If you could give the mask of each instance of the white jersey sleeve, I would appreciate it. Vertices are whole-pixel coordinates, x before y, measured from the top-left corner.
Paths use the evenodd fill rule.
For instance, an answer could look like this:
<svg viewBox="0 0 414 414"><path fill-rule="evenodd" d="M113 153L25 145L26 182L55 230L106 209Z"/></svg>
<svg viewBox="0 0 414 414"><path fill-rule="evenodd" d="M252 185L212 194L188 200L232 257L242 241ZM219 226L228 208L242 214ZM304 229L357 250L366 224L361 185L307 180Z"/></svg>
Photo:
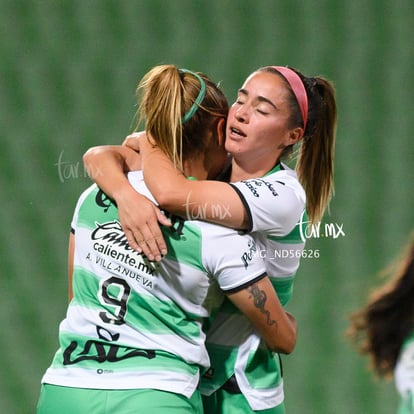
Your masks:
<svg viewBox="0 0 414 414"><path fill-rule="evenodd" d="M306 206L306 198L304 190L299 182L295 172L284 165L281 169L261 178L255 178L232 183L232 187L237 191L246 209L250 223L248 232L254 231L265 232L266 234L279 237L287 234L292 230L299 220Z"/></svg>
<svg viewBox="0 0 414 414"><path fill-rule="evenodd" d="M258 250L259 248L254 238L248 234L241 234L231 229L225 227L207 223L201 223L206 242L203 243L202 252L204 259L204 264L209 273L216 279L221 290L228 293L240 290L250 285L256 281L266 276L265 264Z"/></svg>
<svg viewBox="0 0 414 414"><path fill-rule="evenodd" d="M413 336L407 340L402 349L394 371L395 385L401 397L401 404L407 408L405 412L410 413L414 412L414 336Z"/></svg>

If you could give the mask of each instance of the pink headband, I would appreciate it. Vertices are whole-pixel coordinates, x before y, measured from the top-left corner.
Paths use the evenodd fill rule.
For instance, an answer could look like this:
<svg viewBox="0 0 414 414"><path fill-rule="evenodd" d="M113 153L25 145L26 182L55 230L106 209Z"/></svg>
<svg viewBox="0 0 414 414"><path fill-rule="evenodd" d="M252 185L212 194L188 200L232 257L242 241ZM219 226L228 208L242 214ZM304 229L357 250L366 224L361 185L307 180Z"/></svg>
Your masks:
<svg viewBox="0 0 414 414"><path fill-rule="evenodd" d="M286 79L290 86L297 100L302 116L303 122L303 126L304 132L306 129L308 110L308 101L306 91L303 83L301 79L297 73L291 69L287 67L275 66L270 66L274 69L280 73Z"/></svg>

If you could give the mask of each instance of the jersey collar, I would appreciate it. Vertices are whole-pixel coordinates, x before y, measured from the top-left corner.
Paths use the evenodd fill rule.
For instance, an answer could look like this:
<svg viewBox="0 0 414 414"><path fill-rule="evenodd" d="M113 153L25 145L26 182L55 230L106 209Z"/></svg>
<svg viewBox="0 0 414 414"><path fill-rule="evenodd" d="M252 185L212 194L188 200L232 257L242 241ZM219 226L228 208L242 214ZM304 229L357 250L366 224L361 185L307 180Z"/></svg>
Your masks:
<svg viewBox="0 0 414 414"><path fill-rule="evenodd" d="M284 170L284 168L281 162L279 160L274 167L268 172L263 176L265 177L269 175L274 173L275 172L282 170Z"/></svg>

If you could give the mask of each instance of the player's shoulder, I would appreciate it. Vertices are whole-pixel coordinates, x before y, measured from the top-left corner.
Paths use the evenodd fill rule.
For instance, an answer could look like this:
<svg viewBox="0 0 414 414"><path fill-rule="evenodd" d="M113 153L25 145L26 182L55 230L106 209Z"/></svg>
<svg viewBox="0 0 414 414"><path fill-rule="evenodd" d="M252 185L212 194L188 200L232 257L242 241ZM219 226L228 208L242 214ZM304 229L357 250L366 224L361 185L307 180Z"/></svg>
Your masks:
<svg viewBox="0 0 414 414"><path fill-rule="evenodd" d="M186 225L198 230L204 246L215 246L227 250L238 245L245 243L244 239L251 237L244 232L221 225L198 220L186 221Z"/></svg>
<svg viewBox="0 0 414 414"><path fill-rule="evenodd" d="M127 178L131 185L136 191L145 196L153 202L154 204L158 204L149 190L145 183L142 170L138 170L136 171L132 171L128 173Z"/></svg>
<svg viewBox="0 0 414 414"><path fill-rule="evenodd" d="M281 168L278 170L271 173L262 178L265 180L268 180L272 182L275 182L293 190L301 197L299 198L305 198L305 193L303 187L300 182L298 177L296 171L283 163L281 163Z"/></svg>
<svg viewBox="0 0 414 414"><path fill-rule="evenodd" d="M80 195L77 201L76 205L76 209L78 209L83 205L84 205L86 201L92 197L96 197L97 192L99 191L99 187L94 183L85 189Z"/></svg>
<svg viewBox="0 0 414 414"><path fill-rule="evenodd" d="M298 177L296 171L287 165L283 163L281 163L281 168L275 171L273 171L263 177L263 179L274 180L276 180L280 182L287 181L291 183L298 184L300 185Z"/></svg>

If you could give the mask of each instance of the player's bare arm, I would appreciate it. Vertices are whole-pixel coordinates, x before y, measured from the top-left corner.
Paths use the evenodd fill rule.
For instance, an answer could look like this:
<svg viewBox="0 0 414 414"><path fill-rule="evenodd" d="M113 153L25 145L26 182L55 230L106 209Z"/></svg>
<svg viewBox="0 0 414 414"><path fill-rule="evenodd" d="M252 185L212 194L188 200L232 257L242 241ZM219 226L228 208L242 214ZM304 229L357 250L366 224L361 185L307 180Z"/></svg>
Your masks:
<svg viewBox="0 0 414 414"><path fill-rule="evenodd" d="M288 354L292 352L295 346L297 330L296 322L292 315L288 313L284 310L268 277L266 277L246 288L237 292L228 295L229 299L246 315L256 328L270 349L275 352Z"/></svg>
<svg viewBox="0 0 414 414"><path fill-rule="evenodd" d="M177 215L190 219L201 219L237 229L247 229L248 225L247 215L241 199L233 188L227 183L218 181L206 180L197 181L189 180L182 174L159 148L155 147L145 138L140 136L140 149L143 162L143 168L145 181L159 205Z"/></svg>

